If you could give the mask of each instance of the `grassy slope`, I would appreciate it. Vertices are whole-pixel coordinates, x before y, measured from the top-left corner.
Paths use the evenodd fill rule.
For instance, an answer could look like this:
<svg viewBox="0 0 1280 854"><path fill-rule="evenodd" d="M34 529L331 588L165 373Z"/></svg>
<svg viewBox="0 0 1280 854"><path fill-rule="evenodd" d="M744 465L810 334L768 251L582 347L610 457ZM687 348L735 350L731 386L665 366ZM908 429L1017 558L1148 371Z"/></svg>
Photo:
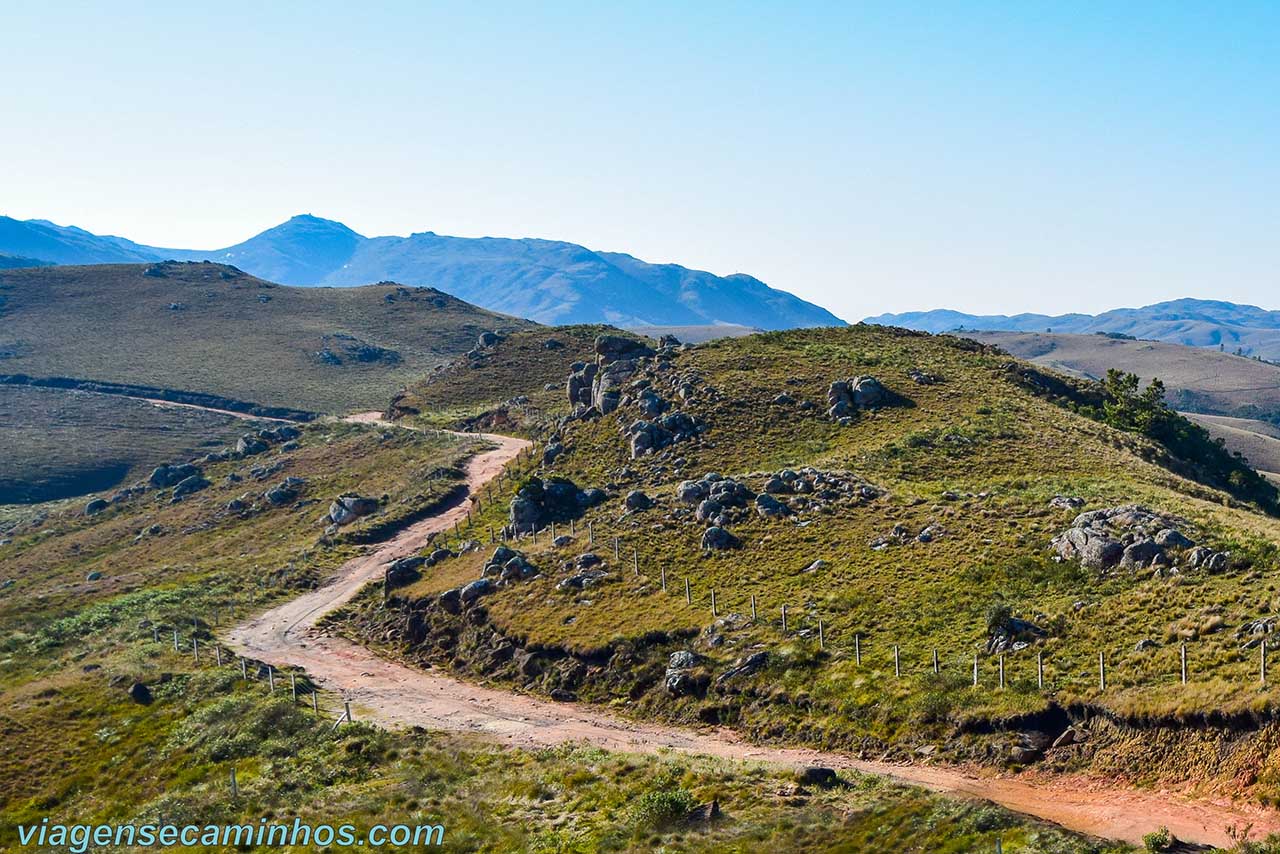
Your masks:
<svg viewBox="0 0 1280 854"><path fill-rule="evenodd" d="M329 726L279 694L272 700L261 681L242 681L235 666L211 667L212 624L306 589L353 553L356 546L317 544L317 519L332 494L347 490L387 496L382 518L406 514L449 489L466 448L453 441L345 425L319 424L307 427L300 450L209 467L214 486L175 506L153 492L92 518L57 508L7 534L11 541L0 547L0 582L13 580L0 599L0 727L6 744L22 745L0 757L0 847L12 847L18 822L100 821L253 822L259 818L334 823L444 823L448 851L706 851L777 849L792 851L989 850L1000 835L1007 851L1082 854L1107 849L993 809L929 796L857 777L849 790L800 791L778 772L705 760L623 757L575 746L535 753L505 750L483 742L418 732L389 733L358 724L331 735ZM303 507L273 509L243 518L220 510L231 497L262 490L287 474L307 478ZM654 823L636 805L682 792L698 802L718 799L726 817L710 826ZM169 628L180 629L185 649L194 628L203 639L204 665L172 651ZM280 461L286 468L265 481L224 482L228 474ZM144 707L125 694L136 679L150 685L155 700ZM234 765L242 788L239 800L227 798L227 774ZM153 524L164 530L134 542L136 532ZM322 710L331 718L339 698L324 696ZM152 641L152 625L163 628L159 644Z"/></svg>
<svg viewBox="0 0 1280 854"><path fill-rule="evenodd" d="M1273 576L1280 523L1144 461L1153 455L1145 440L1111 430L1025 393L1008 379L1005 356L968 350L961 342L870 328L779 333L706 345L677 357L678 372L699 374L720 392L720 400L704 394L684 408L712 425L703 441L687 443L660 457L629 461L620 429L635 413L572 425L564 432L567 451L550 469L585 486L612 484L610 503L589 514L601 540L595 549L613 562L608 537L623 537L621 572L586 596L554 590L560 562L586 549L582 538L562 550L526 541L523 546L546 574L484 600L494 628L526 644L614 658L580 689L584 697L685 720L718 719L737 723L756 735L854 746L864 738L908 748L950 737L957 722L1006 718L1057 703L1085 702L1131 715L1156 716L1273 709L1280 692L1257 685L1255 652L1243 652L1232 634L1238 624L1271 613L1277 592ZM1149 570L1104 577L1051 559L1046 545L1076 514L1047 506L1055 493L1080 495L1090 508L1138 502L1190 517L1204 542L1234 550L1242 565L1227 574L1154 578ZM676 482L709 471L742 475L759 490L763 472L809 464L830 470L848 469L889 491L889 497L792 522L753 520L733 528L747 545L740 551L704 554L698 546L701 524L665 518ZM717 674L756 644L775 651L774 664L740 693L712 692L701 700L667 698L659 678L666 652L691 645ZM768 402L780 391L821 403L830 380L871 372L915 405L881 410L846 428ZM1007 657L1008 689L969 689L970 663L986 642L984 612L996 600L1051 630L1048 641ZM423 598L476 576L480 557L470 554L438 568L406 594ZM934 542L872 550L869 541L901 523L914 532L934 522L947 532ZM756 595L761 621L732 631L713 626L709 592L716 589L720 614L749 612L748 596ZM662 500L662 509L624 516L619 498L635 486ZM1190 633L1191 686L1176 686L1178 633ZM476 519L480 531L503 522L504 500ZM1044 650L1048 693L1036 690L1034 650ZM1099 649L1108 655L1108 691L1100 693L1095 669ZM907 376L916 367L944 377L939 385L916 385ZM995 683L997 661L981 653L982 682ZM816 651L816 620L823 619L828 651ZM892 646L899 645L904 677L893 679ZM791 635L780 637L781 605L788 604ZM861 636L863 666L853 663L853 635ZM937 648L944 674L935 678L928 663ZM659 568L666 567L672 593L658 589ZM1135 643L1149 637L1160 646L1137 653ZM684 603L682 583L691 579L694 604ZM653 637L691 637L691 641L649 644ZM631 549L638 551L641 575L630 572ZM818 558L830 566L807 574L803 570ZM551 676L530 687L555 687Z"/></svg>
<svg viewBox="0 0 1280 854"><path fill-rule="evenodd" d="M0 372L68 376L207 392L257 403L332 412L382 407L393 392L437 365L473 347L481 330L525 328L529 323L488 312L434 290L381 285L357 288L294 288L275 285L217 264L172 264L161 277L143 275L147 265L109 265L0 271L0 315L5 320L0 335ZM324 364L315 354L327 346L341 353L334 334L344 334L399 353L399 363L345 361L342 365Z"/></svg>
<svg viewBox="0 0 1280 854"><path fill-rule="evenodd" d="M115 396L63 390L0 386L0 446L7 450L0 458L0 504L35 502L112 488L117 484L144 476L150 467L203 454L213 445L233 444L235 436L260 426L234 417L180 407L158 407L146 402Z"/></svg>
<svg viewBox="0 0 1280 854"><path fill-rule="evenodd" d="M1209 349L1145 340L1137 341L1112 339L1104 336L1046 333L965 332L963 336L997 346L1020 358L1070 373L1096 378L1104 377L1109 368L1119 368L1139 375L1144 383L1158 376L1167 386L1169 403L1179 409L1268 420L1280 416L1280 366Z"/></svg>
<svg viewBox="0 0 1280 854"><path fill-rule="evenodd" d="M571 363L593 359L593 341L602 333L626 334L607 326L583 325L523 330L510 335L497 346L483 350L480 358L462 358L445 365L406 388L391 404L396 414L413 416L416 423L451 426L502 407L503 403L519 395L527 396L534 411L528 414L514 409L498 419L497 426L516 428L542 419L536 412L551 412L563 407L566 396L564 385ZM559 342L564 347L548 350L544 344L550 339ZM557 387L546 389L548 383Z"/></svg>

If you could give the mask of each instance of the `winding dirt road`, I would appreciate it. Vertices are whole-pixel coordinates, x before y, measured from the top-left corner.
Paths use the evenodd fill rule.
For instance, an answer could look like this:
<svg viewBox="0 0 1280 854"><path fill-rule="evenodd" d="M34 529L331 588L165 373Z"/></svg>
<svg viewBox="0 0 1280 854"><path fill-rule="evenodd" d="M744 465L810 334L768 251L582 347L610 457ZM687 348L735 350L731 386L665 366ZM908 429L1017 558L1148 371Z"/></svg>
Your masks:
<svg viewBox="0 0 1280 854"><path fill-rule="evenodd" d="M1280 829L1279 812L1223 801L1191 800L1178 793L1118 788L1086 777L1000 776L947 766L899 765L862 761L837 753L753 745L726 729L692 729L626 720L595 707L556 703L502 690L495 690L386 660L347 640L319 633L317 620L350 600L364 584L381 577L385 563L421 549L431 534L449 528L468 511L469 500L411 526L372 552L347 562L328 584L238 626L225 639L240 654L277 665L303 667L316 683L350 698L357 717L394 727L416 725L432 729L482 734L517 747L544 747L577 740L615 751L646 753L670 751L793 766L820 765L875 774L940 792L992 801L1014 810L1090 835L1139 843L1143 834L1165 825L1181 840L1216 845L1228 845L1227 826L1253 825L1255 838ZM521 439L485 435L498 447L473 457L466 468L467 484L473 493L529 444ZM351 417L363 423L382 423L375 412Z"/></svg>

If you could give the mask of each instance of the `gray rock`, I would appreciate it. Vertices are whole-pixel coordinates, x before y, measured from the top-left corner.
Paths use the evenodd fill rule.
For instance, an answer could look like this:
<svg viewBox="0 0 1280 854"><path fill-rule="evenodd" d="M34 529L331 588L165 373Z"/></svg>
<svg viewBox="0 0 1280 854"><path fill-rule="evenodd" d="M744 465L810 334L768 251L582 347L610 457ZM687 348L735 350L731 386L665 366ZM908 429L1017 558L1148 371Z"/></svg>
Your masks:
<svg viewBox="0 0 1280 854"><path fill-rule="evenodd" d="M693 652L685 650L680 650L670 654L668 662L668 667L674 669L688 669L694 667L697 662L697 656Z"/></svg>
<svg viewBox="0 0 1280 854"><path fill-rule="evenodd" d="M481 578L464 585L459 591L459 596L460 600L463 605L468 605L474 602L480 598L493 592L493 584L487 579Z"/></svg>
<svg viewBox="0 0 1280 854"><path fill-rule="evenodd" d="M649 357L654 355L654 350L641 341L618 335L602 335L595 338L594 347L598 363L602 366L624 359L629 360Z"/></svg>
<svg viewBox="0 0 1280 854"><path fill-rule="evenodd" d="M779 518L789 515L791 511L787 506L772 496L766 493L762 493L756 497L755 501L757 513L763 518Z"/></svg>
<svg viewBox="0 0 1280 854"><path fill-rule="evenodd" d="M186 463L173 465L161 465L153 470L148 480L151 486L157 488L164 488L172 486L189 477L201 475L202 471L199 467Z"/></svg>
<svg viewBox="0 0 1280 854"><path fill-rule="evenodd" d="M195 493L204 489L210 486L211 482L200 475L192 475L176 484L173 490L173 499L179 499Z"/></svg>
<svg viewBox="0 0 1280 854"><path fill-rule="evenodd" d="M241 456L250 456L260 454L265 452L269 449L269 445L256 434L249 433L244 435L239 438L235 447L235 452Z"/></svg>
<svg viewBox="0 0 1280 854"><path fill-rule="evenodd" d="M499 342L500 338L496 332L492 331L484 331L479 334L477 341L477 347L481 349L491 347Z"/></svg>
<svg viewBox="0 0 1280 854"><path fill-rule="evenodd" d="M711 499L707 499L700 502L695 512L696 518L700 521L710 521L720 516L723 512L723 508L720 503Z"/></svg>
<svg viewBox="0 0 1280 854"><path fill-rule="evenodd" d="M83 513L86 516L90 516L95 515L107 509L110 505L108 501L100 498L95 498L87 503L84 508Z"/></svg>
<svg viewBox="0 0 1280 854"><path fill-rule="evenodd" d="M1120 565L1126 568L1140 568L1150 566L1155 559L1163 556L1163 550L1154 540L1142 539L1134 542L1124 548Z"/></svg>
<svg viewBox="0 0 1280 854"><path fill-rule="evenodd" d="M629 510L634 511L642 511L650 509L653 505L653 501L642 490L633 490L627 494L624 500L625 507Z"/></svg>
<svg viewBox="0 0 1280 854"><path fill-rule="evenodd" d="M701 547L706 550L725 550L739 547L742 543L738 538L724 528L717 526L712 526L705 531L701 540Z"/></svg>
<svg viewBox="0 0 1280 854"><path fill-rule="evenodd" d="M340 526L348 524L377 510L379 506L377 499L366 497L353 493L348 493L340 496L331 503L329 510L328 517L333 524Z"/></svg>
<svg viewBox="0 0 1280 854"><path fill-rule="evenodd" d="M1155 535L1154 539L1157 544L1165 548L1174 549L1185 549L1193 547L1195 543L1178 530L1173 528L1167 528L1160 531Z"/></svg>
<svg viewBox="0 0 1280 854"><path fill-rule="evenodd" d="M682 503L695 506L703 500L707 494L706 486L702 482L694 481L683 481L678 486L676 490L676 498Z"/></svg>
<svg viewBox="0 0 1280 854"><path fill-rule="evenodd" d="M99 571L90 571L86 576L86 581L91 582L97 581L103 579L103 574Z"/></svg>

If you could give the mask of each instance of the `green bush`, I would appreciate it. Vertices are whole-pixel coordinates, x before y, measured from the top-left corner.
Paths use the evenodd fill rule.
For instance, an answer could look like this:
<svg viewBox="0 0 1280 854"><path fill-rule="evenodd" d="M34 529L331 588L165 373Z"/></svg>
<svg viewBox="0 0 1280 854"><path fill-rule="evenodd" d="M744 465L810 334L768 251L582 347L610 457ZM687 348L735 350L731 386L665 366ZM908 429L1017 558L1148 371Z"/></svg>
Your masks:
<svg viewBox="0 0 1280 854"><path fill-rule="evenodd" d="M648 791L638 799L633 809L633 817L638 827L653 829L662 829L685 817L696 805L693 795L681 786Z"/></svg>
<svg viewBox="0 0 1280 854"><path fill-rule="evenodd" d="M1173 838L1171 833L1167 827L1162 827L1157 830L1144 835L1143 840L1145 850L1154 854L1167 850L1173 844Z"/></svg>

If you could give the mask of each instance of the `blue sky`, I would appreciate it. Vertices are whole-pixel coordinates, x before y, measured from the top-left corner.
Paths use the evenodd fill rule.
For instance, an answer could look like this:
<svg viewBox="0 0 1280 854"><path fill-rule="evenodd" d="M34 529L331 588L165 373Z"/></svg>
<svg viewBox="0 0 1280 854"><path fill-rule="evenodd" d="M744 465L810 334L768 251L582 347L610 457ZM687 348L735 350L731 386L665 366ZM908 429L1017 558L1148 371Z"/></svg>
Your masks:
<svg viewBox="0 0 1280 854"><path fill-rule="evenodd" d="M366 234L436 233L551 237L724 273L749 272L853 319L874 313L944 306L981 312L1094 311L1184 296L1229 299L1279 308L1280 218L1280 3L650 3L640 4L222 3L212 4L8 2L1 10L0 214L45 218L160 245L203 248L230 244L301 211L338 219Z"/></svg>

